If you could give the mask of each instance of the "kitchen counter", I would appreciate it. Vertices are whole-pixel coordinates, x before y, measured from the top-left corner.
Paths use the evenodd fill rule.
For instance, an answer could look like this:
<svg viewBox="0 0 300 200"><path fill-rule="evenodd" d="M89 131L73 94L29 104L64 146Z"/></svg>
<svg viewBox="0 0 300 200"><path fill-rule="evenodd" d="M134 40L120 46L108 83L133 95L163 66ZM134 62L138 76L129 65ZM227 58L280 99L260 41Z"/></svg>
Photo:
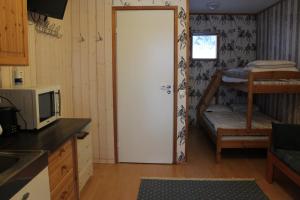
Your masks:
<svg viewBox="0 0 300 200"><path fill-rule="evenodd" d="M89 119L72 119L62 118L40 130L30 131L21 131L17 134L13 136L7 137L0 136L0 154L17 154L23 153L23 157L28 157L28 162L24 162L27 160L22 159L23 161L18 163L13 167L5 171L0 173L0 200L8 199L17 192L24 186L42 170L48 165L48 155L54 152L67 141L78 133L92 121ZM29 154L35 152L39 155L30 159L26 153Z"/></svg>
<svg viewBox="0 0 300 200"><path fill-rule="evenodd" d="M62 118L42 129L33 131L21 131L17 134L13 136L9 137L0 137L0 150L42 150L47 151L50 153L54 152L56 149L66 142L66 141L79 132L87 125L91 122L91 119Z"/></svg>

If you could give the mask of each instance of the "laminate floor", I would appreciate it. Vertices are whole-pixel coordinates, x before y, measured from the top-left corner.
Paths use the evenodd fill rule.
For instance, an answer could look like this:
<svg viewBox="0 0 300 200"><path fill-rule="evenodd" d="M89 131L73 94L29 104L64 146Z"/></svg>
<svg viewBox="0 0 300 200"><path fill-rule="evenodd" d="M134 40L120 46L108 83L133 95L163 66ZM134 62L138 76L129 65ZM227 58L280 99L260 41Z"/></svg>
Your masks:
<svg viewBox="0 0 300 200"><path fill-rule="evenodd" d="M266 157L266 152L263 150L228 150L223 153L222 163L218 164L215 163L215 155L214 146L206 135L199 128L195 128L190 131L188 146L188 163L179 165L163 165L141 164L94 164L94 175L89 181L81 193L81 200L135 200L137 196L141 177L168 177L191 178L255 178L258 184L271 200L281 200L300 199L300 189L277 170L276 173L275 182L272 184L268 184L265 179Z"/></svg>

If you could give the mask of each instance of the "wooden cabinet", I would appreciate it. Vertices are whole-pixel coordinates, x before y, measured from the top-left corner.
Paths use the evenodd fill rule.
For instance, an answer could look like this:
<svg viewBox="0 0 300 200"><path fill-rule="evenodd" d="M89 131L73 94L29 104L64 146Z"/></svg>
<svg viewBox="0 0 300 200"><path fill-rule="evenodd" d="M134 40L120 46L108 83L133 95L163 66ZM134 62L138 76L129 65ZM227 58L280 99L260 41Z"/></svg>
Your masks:
<svg viewBox="0 0 300 200"><path fill-rule="evenodd" d="M63 145L57 150L49 156L49 176L50 180L51 200L57 200L78 199L79 195L78 190L77 165L76 139L72 138Z"/></svg>
<svg viewBox="0 0 300 200"><path fill-rule="evenodd" d="M0 3L0 65L28 65L28 28L27 5L27 0L1 0Z"/></svg>

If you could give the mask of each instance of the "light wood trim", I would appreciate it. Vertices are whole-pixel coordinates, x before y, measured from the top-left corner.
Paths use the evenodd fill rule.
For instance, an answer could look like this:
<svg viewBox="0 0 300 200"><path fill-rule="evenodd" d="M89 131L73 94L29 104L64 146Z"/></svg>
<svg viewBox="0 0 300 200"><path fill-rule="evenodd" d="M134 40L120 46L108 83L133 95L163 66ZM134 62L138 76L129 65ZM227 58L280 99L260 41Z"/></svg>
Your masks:
<svg viewBox="0 0 300 200"><path fill-rule="evenodd" d="M117 79L116 60L117 57L116 52L116 13L117 9L113 7L112 12L112 65L113 69L112 72L113 78L112 76L113 82L113 106L114 132L114 151L115 163L117 163L119 162L118 155L118 143L117 124L117 112L118 114L117 105Z"/></svg>
<svg viewBox="0 0 300 200"><path fill-rule="evenodd" d="M252 125L253 109L253 87L254 81L253 83L254 78L252 73L250 73L249 75L248 82L249 80L248 87L248 97L247 102L248 100L247 105L247 114L246 118L247 118L246 126L248 130L251 130Z"/></svg>
<svg viewBox="0 0 300 200"><path fill-rule="evenodd" d="M240 83L236 84L232 83L222 83L223 86L229 87L245 92L249 92L249 85L251 84L253 94L267 94L284 93L288 94L289 93L300 93L300 85L298 84L294 85L290 84L288 85L266 84L254 84L255 81L266 80L270 81L274 81L282 79L288 79L286 80L295 79L300 79L300 72L284 71L272 71L270 72L252 72L249 74L249 78L248 83ZM250 81L250 77L251 75L252 79Z"/></svg>
<svg viewBox="0 0 300 200"><path fill-rule="evenodd" d="M299 175L291 169L284 163L279 159L271 152L269 150L268 154L268 158L267 173L267 181L270 183L272 183L274 174L274 167L278 168L279 170L287 176L295 183L299 186L300 186L300 175Z"/></svg>
<svg viewBox="0 0 300 200"><path fill-rule="evenodd" d="M270 139L265 141L265 140L242 141L230 140L225 140L227 141L222 140L223 135L224 136L269 136L271 135L272 129L250 129L250 130L246 128L244 129L218 129L216 134L213 133L208 126L208 125L202 116L199 120L201 125L208 134L208 135L212 141L216 144L216 163L218 163L221 161L221 157L222 149L231 148L237 149L240 148L263 148L267 149L268 148Z"/></svg>
<svg viewBox="0 0 300 200"><path fill-rule="evenodd" d="M173 134L173 163L176 163L177 147L177 113L178 83L178 41L178 6L127 6L113 6L112 9L112 54L113 76L113 107L114 117L113 115L114 121L114 145L115 163L119 163L118 154L118 144L117 121L117 93L118 95L117 86L116 60L116 22L116 12L123 10L174 10L174 85L174 104L173 129L174 127Z"/></svg>
<svg viewBox="0 0 300 200"><path fill-rule="evenodd" d="M223 129L219 128L218 131L218 133L220 133L224 136L269 136L271 134L272 130L271 128L269 129L250 129L250 130L246 128L244 129Z"/></svg>
<svg viewBox="0 0 300 200"><path fill-rule="evenodd" d="M174 12L174 74L173 93L174 91L173 100L173 108L174 112L173 117L173 164L176 164L177 160L177 124L178 100L178 8L177 6L173 6L171 10L175 11Z"/></svg>
<svg viewBox="0 0 300 200"><path fill-rule="evenodd" d="M300 72L288 71L272 71L268 72L251 72L250 75L251 73L253 77L253 81L262 80L270 80L287 79L300 79Z"/></svg>
<svg viewBox="0 0 300 200"><path fill-rule="evenodd" d="M190 75L189 77L190 69L190 65L189 67L190 61L191 50L190 31L190 0L186 0L186 10L187 24L186 28L187 34L187 40L186 59L186 67L185 71L186 81L186 118L185 122L186 126L185 143L185 161L188 162L188 157L189 153L188 149L189 143L188 137L189 139L189 125L188 112L190 103L189 100L189 85Z"/></svg>

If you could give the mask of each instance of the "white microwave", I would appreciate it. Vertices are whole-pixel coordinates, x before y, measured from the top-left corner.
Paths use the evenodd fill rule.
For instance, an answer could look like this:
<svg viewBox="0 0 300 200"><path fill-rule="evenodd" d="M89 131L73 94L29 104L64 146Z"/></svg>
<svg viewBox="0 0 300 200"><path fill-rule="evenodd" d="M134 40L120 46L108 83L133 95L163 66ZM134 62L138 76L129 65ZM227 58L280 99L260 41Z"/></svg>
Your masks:
<svg viewBox="0 0 300 200"><path fill-rule="evenodd" d="M61 98L60 87L56 86L50 86L52 87L32 88L1 88L0 93L1 105L5 104L11 106L15 106L20 112L18 116L18 124L22 130L28 130L39 129L53 122L58 119L61 115Z"/></svg>

